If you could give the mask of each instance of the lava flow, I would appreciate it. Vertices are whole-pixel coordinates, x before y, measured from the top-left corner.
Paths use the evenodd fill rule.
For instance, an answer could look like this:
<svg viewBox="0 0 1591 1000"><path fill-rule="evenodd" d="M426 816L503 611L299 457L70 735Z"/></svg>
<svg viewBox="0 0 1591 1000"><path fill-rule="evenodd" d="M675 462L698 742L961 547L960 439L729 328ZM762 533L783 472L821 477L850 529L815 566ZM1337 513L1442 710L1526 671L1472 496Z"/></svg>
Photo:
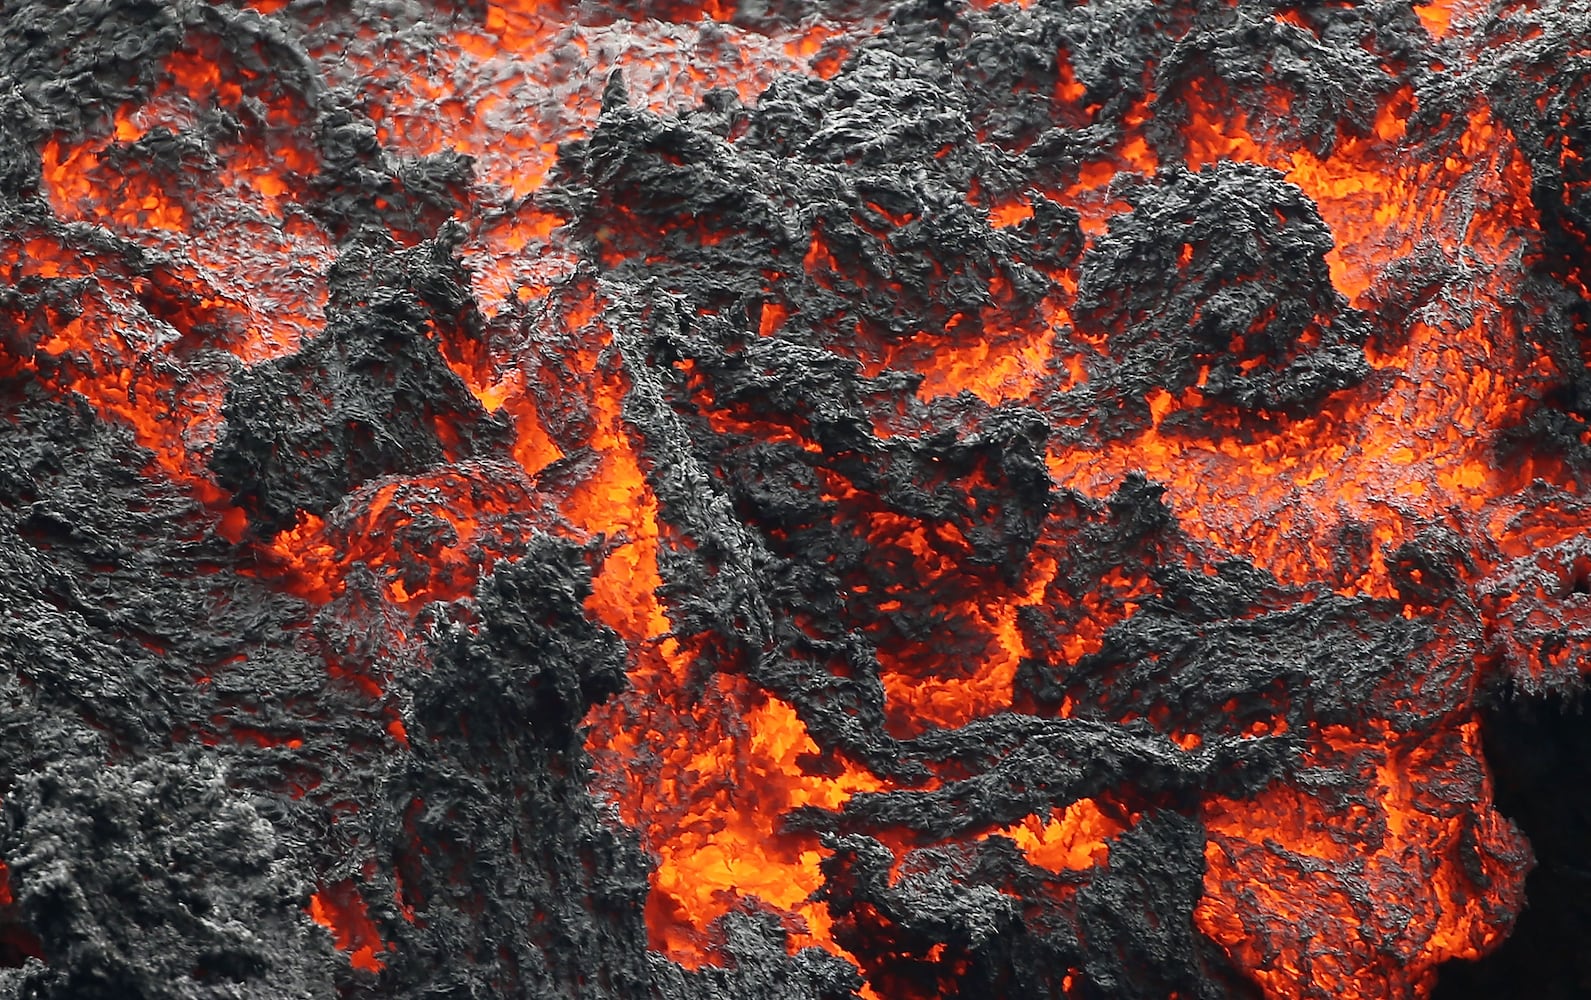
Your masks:
<svg viewBox="0 0 1591 1000"><path fill-rule="evenodd" d="M966 1L608 0L15 0L0 20L0 581L0 997L1140 998L1409 1000L1583 995L1585 744L1570 714L1591 675L1590 87L1591 2Z"/></svg>

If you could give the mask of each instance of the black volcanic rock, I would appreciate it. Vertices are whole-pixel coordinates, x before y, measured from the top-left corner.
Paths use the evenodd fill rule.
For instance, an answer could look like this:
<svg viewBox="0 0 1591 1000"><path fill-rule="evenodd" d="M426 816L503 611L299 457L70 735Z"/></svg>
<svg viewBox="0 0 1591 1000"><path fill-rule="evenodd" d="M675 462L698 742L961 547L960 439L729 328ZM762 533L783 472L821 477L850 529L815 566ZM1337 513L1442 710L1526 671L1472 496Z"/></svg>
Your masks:
<svg viewBox="0 0 1591 1000"><path fill-rule="evenodd" d="M1284 720L1290 728L1349 720L1362 710L1381 682L1430 653L1420 649L1433 638L1432 622L1399 616L1394 605L1328 595L1298 601L1296 595L1281 593L1244 563L1222 566L1217 576L1166 570L1163 596L1107 630L1100 650L1062 668L1036 697L1055 704L1069 698L1082 718L1143 716L1160 704L1170 711L1167 720L1177 731L1202 733L1205 737L1249 731L1255 725Z"/></svg>
<svg viewBox="0 0 1591 1000"><path fill-rule="evenodd" d="M6 987L19 996L74 998L221 998L266 988L271 996L328 996L332 988L332 947L327 935L310 922L304 910L310 888L273 826L226 782L224 773L196 752L185 756L104 767L88 755L61 761L9 784L0 843L11 870L16 906L42 944L44 965L26 965Z"/></svg>
<svg viewBox="0 0 1591 1000"><path fill-rule="evenodd" d="M590 769L578 723L590 706L617 691L623 683L624 646L610 630L587 621L580 604L589 594L591 572L579 547L541 535L518 560L503 564L482 582L473 601L439 611L430 626L430 655L406 677L408 741L413 753L385 778L378 797L386 809L374 855L408 916L390 921L396 947L391 981L435 996L499 995L629 997L646 995L649 976L642 911L647 889L647 864L634 840L584 788Z"/></svg>
<svg viewBox="0 0 1591 1000"><path fill-rule="evenodd" d="M1078 295L1079 317L1107 331L1111 368L1103 373L1103 395L1117 405L1131 405L1155 386L1176 393L1194 384L1201 365L1209 367L1202 393L1250 409L1298 413L1328 393L1359 383L1370 371L1361 351L1369 331L1364 319L1333 287L1324 255L1333 247L1332 234L1306 195L1277 172L1251 164L1224 162L1197 172L1174 169L1125 195L1132 211L1111 218L1110 229L1085 255Z"/></svg>
<svg viewBox="0 0 1591 1000"><path fill-rule="evenodd" d="M1195 997L1247 1000L1258 995L1194 929L1191 918L1204 868L1200 824L1170 812L1152 815L1111 843L1110 863L1088 872L1052 872L1029 865L1010 841L1000 837L959 848L924 848L907 855L892 878L893 853L871 838L853 835L834 840L835 855L825 862L827 900L836 915L839 940L859 954L879 956L867 970L875 981L903 994L939 989L956 998L989 995L1043 997L1063 992L1093 998L1157 998L1173 991ZM1019 902L1055 893L1076 893L1076 907L1066 915L1024 916ZM943 978L939 956L960 972L952 979Z"/></svg>
<svg viewBox="0 0 1591 1000"><path fill-rule="evenodd" d="M7 584L0 593L0 656L8 667L1 682L0 783L5 805L0 837L12 900L0 919L39 961L3 973L6 995L48 997L187 997L332 995L337 960L330 941L304 910L314 885L300 832L276 802L279 760L258 749L229 755L185 738L187 726L226 724L225 690L269 685L280 699L293 664L306 662L280 646L282 627L303 605L234 576L234 603L211 590L215 560L227 558L189 498L138 473L148 456L85 408L49 400L13 380L3 388L14 430L6 437L0 487L0 561ZM251 677L196 687L196 675L245 652L256 664ZM344 711L335 696L325 697L327 711Z"/></svg>
<svg viewBox="0 0 1591 1000"><path fill-rule="evenodd" d="M332 297L325 331L292 355L239 371L229 386L224 411L228 423L211 462L217 476L268 530L290 527L298 513L326 514L354 486L383 475L426 470L441 463L488 455L513 439L507 422L488 414L442 357L437 337L477 338L479 323L465 274L453 251L458 236L445 234L436 240L400 251L386 237L347 249L331 272Z"/></svg>

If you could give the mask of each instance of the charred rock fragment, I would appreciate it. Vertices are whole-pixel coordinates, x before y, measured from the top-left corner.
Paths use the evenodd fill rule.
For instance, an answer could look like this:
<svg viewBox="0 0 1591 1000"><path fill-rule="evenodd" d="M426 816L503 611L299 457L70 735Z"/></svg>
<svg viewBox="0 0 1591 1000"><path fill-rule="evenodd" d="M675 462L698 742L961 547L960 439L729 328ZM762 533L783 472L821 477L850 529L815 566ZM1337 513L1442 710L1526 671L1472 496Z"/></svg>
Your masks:
<svg viewBox="0 0 1591 1000"><path fill-rule="evenodd" d="M331 942L304 914L310 888L289 856L291 846L211 762L197 754L103 768L87 754L55 763L8 785L3 843L11 875L14 905L40 943L42 963L31 961L0 987L19 997L225 997L244 989L268 989L274 995L330 995L332 984Z"/></svg>
<svg viewBox="0 0 1591 1000"><path fill-rule="evenodd" d="M653 995L665 997L699 997L703 1000L726 1000L746 996L774 996L796 1000L854 1000L862 981L855 967L824 950L808 947L787 958L788 933L772 915L748 907L745 911L733 911L720 918L718 929L725 958L723 967L709 967L687 973L676 964L652 955Z"/></svg>
<svg viewBox="0 0 1591 1000"><path fill-rule="evenodd" d="M641 917L646 890L645 858L586 790L588 763L577 726L589 707L617 692L623 682L621 644L612 632L587 620L580 604L589 595L590 571L578 546L540 535L517 561L502 564L481 582L474 599L442 612L430 623L431 654L406 677L408 761L386 777L381 795L390 809L374 859L389 876L402 919L392 924L396 949L393 978L444 995L577 995L627 997L647 995L649 976Z"/></svg>
<svg viewBox="0 0 1591 1000"><path fill-rule="evenodd" d="M1089 874L1054 873L1029 865L1009 841L994 838L974 849L921 849L906 856L895 878L889 872L895 856L876 841L854 835L837 841L835 856L827 862L828 893L843 943L858 953L880 955L868 975L904 996L949 989L957 997L992 991L1014 996L1044 996L1060 992L1088 996L1155 997L1173 990L1208 997L1245 997L1253 995L1194 928L1191 917L1203 865L1198 824L1169 812L1148 819L1113 844L1111 863ZM1068 917L1025 918L1021 908L1048 895L1062 895L1074 901ZM945 978L945 961L947 956L955 978Z"/></svg>
<svg viewBox="0 0 1591 1000"><path fill-rule="evenodd" d="M351 488L381 475L426 470L446 460L457 461L487 455L509 442L508 427L487 413L445 361L436 338L474 339L479 324L464 276L446 238L401 252L389 244L361 245L343 254L330 278L335 289L325 331L292 356L239 371L229 389L224 411L228 423L211 462L219 481L234 491L266 530L288 527L299 513L326 514Z"/></svg>
<svg viewBox="0 0 1591 1000"><path fill-rule="evenodd" d="M14 430L5 447L3 541L6 672L0 762L4 785L5 914L9 996L230 996L240 990L281 989L287 994L330 995L336 963L331 943L304 911L313 885L300 833L274 809L268 784L252 784L247 751L232 759L171 735L187 726L225 724L228 696L195 684L195 674L245 651L259 662L255 682L272 683L271 644L283 636L277 621L297 610L297 604L239 582L239 604L217 599L200 567L226 556L190 500L137 474L145 454L86 409L46 399L12 381L5 389Z"/></svg>
<svg viewBox="0 0 1591 1000"><path fill-rule="evenodd" d="M1205 739L1245 732L1283 720L1286 729L1347 721L1360 711L1383 681L1407 664L1421 661L1420 646L1431 639L1431 624L1331 595L1303 601L1279 594L1250 567L1240 564L1217 567L1216 576L1168 571L1161 581L1162 595L1106 631L1100 651L1056 671L1065 681L1052 681L1033 693L1038 701L1057 707L1064 701L1074 705L1073 717L1122 719L1157 713L1178 731L1200 733ZM1383 714L1393 712L1391 704L1380 706ZM1437 664L1425 664L1425 673L1438 669Z"/></svg>
<svg viewBox="0 0 1591 1000"><path fill-rule="evenodd" d="M1343 136L1372 134L1378 116L1399 87L1426 70L1417 54L1422 33L1414 9L1396 4L1375 9L1279 5L1262 2L1203 8L1154 68L1155 101L1166 113L1156 116L1155 135L1163 149L1186 148L1178 117L1208 106L1243 109L1285 105L1287 114L1246 114L1250 127L1269 138L1301 145L1320 155L1330 155Z"/></svg>
<svg viewBox="0 0 1591 1000"><path fill-rule="evenodd" d="M1197 383L1204 394L1247 409L1300 413L1324 395L1360 382L1370 370L1361 353L1369 328L1332 285L1324 256L1332 247L1331 233L1306 195L1272 170L1225 162L1196 173L1174 171L1126 195L1132 211L1117 216L1083 261L1078 300L1079 317L1108 331L1107 348L1112 367L1101 373L1110 410L1133 405L1154 387L1178 393Z"/></svg>

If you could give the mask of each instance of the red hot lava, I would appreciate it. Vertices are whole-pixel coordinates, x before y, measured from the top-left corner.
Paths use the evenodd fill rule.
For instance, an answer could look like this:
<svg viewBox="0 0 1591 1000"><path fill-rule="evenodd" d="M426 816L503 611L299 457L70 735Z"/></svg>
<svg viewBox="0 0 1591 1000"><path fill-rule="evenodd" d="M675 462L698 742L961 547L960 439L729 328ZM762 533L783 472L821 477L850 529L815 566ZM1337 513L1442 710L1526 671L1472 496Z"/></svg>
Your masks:
<svg viewBox="0 0 1591 1000"><path fill-rule="evenodd" d="M611 995L690 995L728 968L748 995L1406 997L1429 996L1442 964L1488 955L1522 911L1531 847L1496 807L1481 735L1501 690L1578 692L1585 667L1586 475L1581 97L1583 7L1198 4L656 4L626 12L598 4L318 5L264 0L50 24L43 3L2 35L23 107L6 138L2 370L19 441L41 406L87 405L83 421L127 430L141 463L124 470L196 505L180 530L207 534L194 568L212 596L240 586L285 602L274 626L323 668L343 717L311 704L314 733L251 718L247 649L181 664L161 629L88 619L94 629L141 642L214 702L174 720L166 746L269 755L270 767L219 784L322 813L259 807L297 854L305 897L282 911L329 929L343 992L405 995L423 963L477 967L490 995ZM641 895L589 907L620 927L543 982L504 946L443 955L459 926L542 926L545 910L494 909L491 846L459 831L445 792L392 777L454 739L500 752L519 737L427 688L454 663L574 660L573 646L514 640L497 614L540 636L578 620L592 649L616 634L628 682L566 689L537 673L524 731L570 733L570 746L502 778L509 801L587 811L647 863L586 848L577 896L639 865ZM9 951L66 977L78 960L5 888ZM327 754L341 741L358 762L365 798L342 798ZM736 920L762 918L775 946L753 964ZM516 833L507 852L539 874L556 867ZM86 528L15 535L45 554ZM558 604L535 559L572 573ZM21 888L45 869L7 856Z"/></svg>

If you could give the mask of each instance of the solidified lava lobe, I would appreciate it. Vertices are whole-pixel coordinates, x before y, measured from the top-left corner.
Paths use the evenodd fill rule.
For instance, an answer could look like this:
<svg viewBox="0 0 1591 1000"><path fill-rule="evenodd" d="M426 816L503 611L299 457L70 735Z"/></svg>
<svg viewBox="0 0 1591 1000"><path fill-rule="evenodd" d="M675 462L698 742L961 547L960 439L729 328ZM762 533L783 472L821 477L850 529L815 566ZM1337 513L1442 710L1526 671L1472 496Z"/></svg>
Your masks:
<svg viewBox="0 0 1591 1000"><path fill-rule="evenodd" d="M40 997L1010 997L1411 1000L1509 981L1529 995L1571 995L1574 970L1507 939L1527 901L1579 928L1576 902L1526 874L1556 871L1589 810L1540 803L1552 769L1575 767L1569 726L1519 723L1584 692L1591 570L1585 268L1591 224L1586 4L1171 2L486 2L25 0L0 19L0 539L0 995Z"/></svg>

